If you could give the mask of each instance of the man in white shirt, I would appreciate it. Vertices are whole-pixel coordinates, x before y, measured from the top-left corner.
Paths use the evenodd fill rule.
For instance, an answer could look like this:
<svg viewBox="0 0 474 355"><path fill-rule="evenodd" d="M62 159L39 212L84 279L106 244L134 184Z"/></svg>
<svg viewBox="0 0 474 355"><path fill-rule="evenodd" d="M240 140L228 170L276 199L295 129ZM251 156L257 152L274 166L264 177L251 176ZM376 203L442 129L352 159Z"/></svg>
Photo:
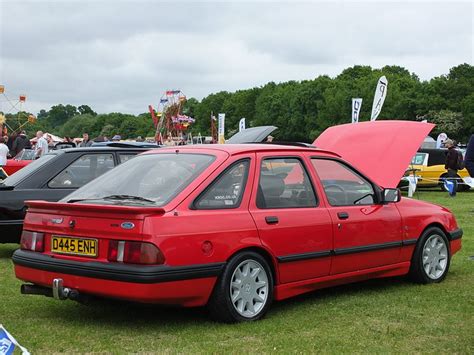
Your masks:
<svg viewBox="0 0 474 355"><path fill-rule="evenodd" d="M0 168L6 165L7 163L7 157L9 153L8 145L4 144L5 142L4 138L0 136Z"/></svg>
<svg viewBox="0 0 474 355"><path fill-rule="evenodd" d="M38 131L36 135L37 139L37 141L35 151L35 157L38 158L42 157L44 154L48 153L48 144L47 140L43 137L43 133L42 131Z"/></svg>

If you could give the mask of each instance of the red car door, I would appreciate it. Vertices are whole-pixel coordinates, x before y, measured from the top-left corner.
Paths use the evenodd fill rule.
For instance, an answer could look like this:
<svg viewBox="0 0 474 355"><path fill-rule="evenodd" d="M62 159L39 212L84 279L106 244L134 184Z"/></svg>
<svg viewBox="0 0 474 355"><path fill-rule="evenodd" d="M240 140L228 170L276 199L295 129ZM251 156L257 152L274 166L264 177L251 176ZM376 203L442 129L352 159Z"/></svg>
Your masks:
<svg viewBox="0 0 474 355"><path fill-rule="evenodd" d="M311 158L312 164L316 171L322 184L328 209L332 219L334 228L334 257L331 269L331 274L335 274L372 268L392 264L399 262L402 242L402 230L401 217L394 203L383 204L377 203L377 198L374 186L360 174L340 161L321 158Z"/></svg>
<svg viewBox="0 0 474 355"><path fill-rule="evenodd" d="M328 275L330 270L332 242L332 225L330 215L325 207L321 206L308 172L307 167L309 160L305 161L303 154L290 156L276 153L270 156L266 153L258 153L257 158L257 169L250 207L251 214L256 224L261 241L277 258L278 265L279 283L285 283L313 278Z"/></svg>

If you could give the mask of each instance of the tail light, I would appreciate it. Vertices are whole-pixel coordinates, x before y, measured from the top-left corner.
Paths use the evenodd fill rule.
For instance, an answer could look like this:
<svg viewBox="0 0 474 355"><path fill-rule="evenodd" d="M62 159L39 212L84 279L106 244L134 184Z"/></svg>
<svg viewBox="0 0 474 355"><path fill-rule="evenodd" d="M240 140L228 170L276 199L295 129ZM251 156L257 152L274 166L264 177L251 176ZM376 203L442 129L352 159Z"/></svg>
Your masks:
<svg viewBox="0 0 474 355"><path fill-rule="evenodd" d="M29 250L37 252L43 252L44 250L44 233L35 232L29 231L23 231L21 236L20 247L23 250Z"/></svg>
<svg viewBox="0 0 474 355"><path fill-rule="evenodd" d="M109 242L108 256L108 260L114 262L119 262L137 264L164 264L164 257L160 250L153 244L149 243L130 241L119 241L113 240Z"/></svg>

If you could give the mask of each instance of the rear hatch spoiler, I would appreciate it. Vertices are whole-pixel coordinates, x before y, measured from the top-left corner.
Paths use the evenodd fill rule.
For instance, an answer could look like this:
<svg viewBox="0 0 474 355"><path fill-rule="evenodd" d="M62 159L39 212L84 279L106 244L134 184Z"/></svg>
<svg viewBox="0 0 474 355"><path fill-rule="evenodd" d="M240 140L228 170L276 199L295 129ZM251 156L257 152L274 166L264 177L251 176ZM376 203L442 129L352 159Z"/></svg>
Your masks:
<svg viewBox="0 0 474 355"><path fill-rule="evenodd" d="M163 215L166 211L160 207L138 206L108 205L101 205L77 203L64 203L41 201L26 201L26 204L29 208L25 218L23 229L28 230L53 234L58 234L72 236L91 237L95 237L107 239L116 238L119 236L134 239L142 239L146 234L144 227L145 218L152 215Z"/></svg>

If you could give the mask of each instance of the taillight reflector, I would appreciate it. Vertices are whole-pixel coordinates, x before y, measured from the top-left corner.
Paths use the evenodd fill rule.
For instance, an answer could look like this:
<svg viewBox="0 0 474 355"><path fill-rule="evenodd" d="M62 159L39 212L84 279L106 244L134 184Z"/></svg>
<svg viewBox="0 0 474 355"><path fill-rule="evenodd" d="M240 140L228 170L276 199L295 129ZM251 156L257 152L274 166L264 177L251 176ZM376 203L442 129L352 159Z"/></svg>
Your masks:
<svg viewBox="0 0 474 355"><path fill-rule="evenodd" d="M44 250L44 233L28 231L23 230L21 237L20 245L20 249L25 250L29 250L39 252L43 252Z"/></svg>
<svg viewBox="0 0 474 355"><path fill-rule="evenodd" d="M109 241L108 260L114 262L119 262L137 264L164 264L164 257L160 250L153 244L149 243L130 241L121 241L113 240Z"/></svg>

